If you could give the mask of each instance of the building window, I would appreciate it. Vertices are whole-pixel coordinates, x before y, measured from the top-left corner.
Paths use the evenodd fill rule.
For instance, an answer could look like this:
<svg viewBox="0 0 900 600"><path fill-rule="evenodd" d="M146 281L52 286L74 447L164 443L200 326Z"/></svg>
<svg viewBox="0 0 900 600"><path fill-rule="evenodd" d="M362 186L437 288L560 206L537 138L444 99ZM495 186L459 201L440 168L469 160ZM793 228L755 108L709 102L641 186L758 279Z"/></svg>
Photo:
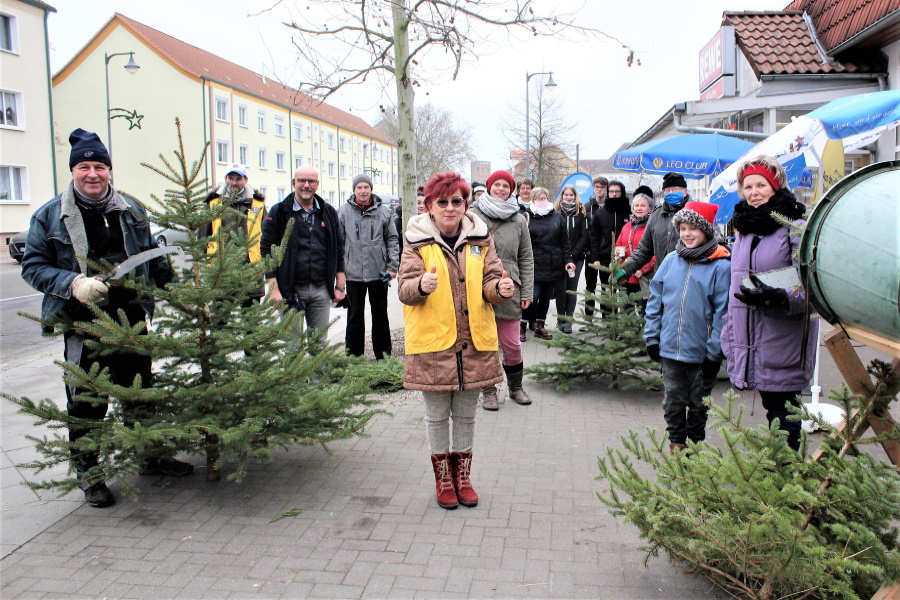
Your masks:
<svg viewBox="0 0 900 600"><path fill-rule="evenodd" d="M333 205L335 202L335 192L330 190L328 199L329 203Z"/></svg>
<svg viewBox="0 0 900 600"><path fill-rule="evenodd" d="M230 163L229 143L228 141L220 140L216 140L216 155L217 163L222 164Z"/></svg>
<svg viewBox="0 0 900 600"><path fill-rule="evenodd" d="M295 141L303 141L303 126L301 122L296 122L296 120L293 124L294 138Z"/></svg>
<svg viewBox="0 0 900 600"><path fill-rule="evenodd" d="M259 132L266 132L266 115L265 111L260 110L258 113L258 128Z"/></svg>
<svg viewBox="0 0 900 600"><path fill-rule="evenodd" d="M363 159L364 159L368 158L369 146L368 144L363 144L362 148L363 152Z"/></svg>
<svg viewBox="0 0 900 600"><path fill-rule="evenodd" d="M23 128L24 124L21 113L22 102L20 93L4 90L0 90L0 125L13 128Z"/></svg>
<svg viewBox="0 0 900 600"><path fill-rule="evenodd" d="M339 141L339 151L342 152L346 152L346 139L344 136L340 136Z"/></svg>
<svg viewBox="0 0 900 600"><path fill-rule="evenodd" d="M260 148L258 153L259 165L259 169L267 169L267 152L265 148Z"/></svg>
<svg viewBox="0 0 900 600"><path fill-rule="evenodd" d="M276 171L285 171L286 169L285 157L285 153L281 151L276 151Z"/></svg>
<svg viewBox="0 0 900 600"><path fill-rule="evenodd" d="M277 115L274 119L274 132L277 137L285 137L284 124L284 118Z"/></svg>
<svg viewBox="0 0 900 600"><path fill-rule="evenodd" d="M14 166L0 165L0 202L23 202L26 200L23 188L23 181L26 181L25 172L25 167L18 167Z"/></svg>
<svg viewBox="0 0 900 600"><path fill-rule="evenodd" d="M335 145L335 137L334 133L329 132L327 136L328 149L334 149Z"/></svg>
<svg viewBox="0 0 900 600"><path fill-rule="evenodd" d="M246 105L238 105L238 122L239 126L244 127L248 127L248 110Z"/></svg>
<svg viewBox="0 0 900 600"><path fill-rule="evenodd" d="M300 168L303 164L303 156L301 155L295 155L294 160L294 169Z"/></svg>
<svg viewBox="0 0 900 600"><path fill-rule="evenodd" d="M259 192L264 196L268 195L267 194L267 187L266 185L263 185L259 186Z"/></svg>
<svg viewBox="0 0 900 600"><path fill-rule="evenodd" d="M229 103L227 98L217 97L215 99L215 116L216 120L224 122L230 122L230 118Z"/></svg>
<svg viewBox="0 0 900 600"><path fill-rule="evenodd" d="M306 128L307 137L311 137L311 128L308 124Z"/></svg>
<svg viewBox="0 0 900 600"><path fill-rule="evenodd" d="M246 167L249 163L249 146L245 144L241 144L239 147L239 162Z"/></svg>
<svg viewBox="0 0 900 600"><path fill-rule="evenodd" d="M307 166L313 166L313 159L310 157L308 157L307 160Z"/></svg>
<svg viewBox="0 0 900 600"><path fill-rule="evenodd" d="M328 176L332 178L335 176L335 163L333 162L329 162L328 165Z"/></svg>
<svg viewBox="0 0 900 600"><path fill-rule="evenodd" d="M277 187L276 190L276 195L278 199L279 200L280 200L286 197L286 188L284 187Z"/></svg>
<svg viewBox="0 0 900 600"><path fill-rule="evenodd" d="M346 164L342 163L339 166L339 175L340 179L346 179Z"/></svg>
<svg viewBox="0 0 900 600"><path fill-rule="evenodd" d="M319 160L320 156L319 149L319 143L315 141L313 151L313 155L316 160Z"/></svg>
<svg viewBox="0 0 900 600"><path fill-rule="evenodd" d="M18 48L17 21L16 17L10 15L0 14L0 49L9 52L18 53Z"/></svg>

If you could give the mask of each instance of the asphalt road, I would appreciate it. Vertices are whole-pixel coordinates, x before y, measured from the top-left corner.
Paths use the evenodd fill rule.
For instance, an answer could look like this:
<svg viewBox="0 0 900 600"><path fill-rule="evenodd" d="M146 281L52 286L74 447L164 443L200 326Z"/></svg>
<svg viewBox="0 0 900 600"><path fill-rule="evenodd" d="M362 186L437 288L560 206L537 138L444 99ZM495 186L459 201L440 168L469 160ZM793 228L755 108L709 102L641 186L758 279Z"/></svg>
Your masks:
<svg viewBox="0 0 900 600"><path fill-rule="evenodd" d="M5 256L0 262L0 371L49 352L57 352L61 355L62 343L60 338L42 337L38 323L17 314L21 312L36 316L40 315L42 296L32 288L22 279L19 265Z"/></svg>

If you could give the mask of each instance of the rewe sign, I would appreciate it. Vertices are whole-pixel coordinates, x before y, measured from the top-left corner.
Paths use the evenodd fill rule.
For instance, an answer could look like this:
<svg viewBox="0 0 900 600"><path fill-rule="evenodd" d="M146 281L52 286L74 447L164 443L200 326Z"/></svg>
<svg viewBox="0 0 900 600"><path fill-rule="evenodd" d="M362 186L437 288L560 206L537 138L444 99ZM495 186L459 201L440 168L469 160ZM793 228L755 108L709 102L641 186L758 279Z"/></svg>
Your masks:
<svg viewBox="0 0 900 600"><path fill-rule="evenodd" d="M730 26L721 28L713 38L704 46L699 55L699 88L701 93L725 75L735 75L735 51L734 28Z"/></svg>

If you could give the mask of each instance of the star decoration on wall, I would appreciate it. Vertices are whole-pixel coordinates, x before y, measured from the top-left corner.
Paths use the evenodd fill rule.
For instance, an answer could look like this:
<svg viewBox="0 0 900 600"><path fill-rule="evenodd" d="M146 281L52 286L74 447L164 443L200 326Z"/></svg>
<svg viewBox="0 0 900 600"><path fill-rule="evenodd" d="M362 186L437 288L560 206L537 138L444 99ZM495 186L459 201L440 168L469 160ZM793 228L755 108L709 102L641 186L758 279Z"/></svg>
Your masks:
<svg viewBox="0 0 900 600"><path fill-rule="evenodd" d="M125 118L129 123L129 130L136 128L141 129L141 121L144 117L144 115L139 115L136 110L130 111L120 108L112 108L110 111L110 119L119 118ZM122 114L111 114L118 111Z"/></svg>

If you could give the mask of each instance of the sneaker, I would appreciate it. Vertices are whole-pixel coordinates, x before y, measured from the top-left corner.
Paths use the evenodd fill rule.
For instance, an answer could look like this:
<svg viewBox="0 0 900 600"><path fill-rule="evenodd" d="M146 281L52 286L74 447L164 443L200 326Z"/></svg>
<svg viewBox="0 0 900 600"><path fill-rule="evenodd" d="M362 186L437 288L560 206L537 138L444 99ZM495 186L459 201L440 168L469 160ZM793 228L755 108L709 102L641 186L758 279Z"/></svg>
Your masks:
<svg viewBox="0 0 900 600"><path fill-rule="evenodd" d="M171 458L151 458L144 461L139 471L139 475L144 476L156 476L160 475L180 477L192 473L194 469L192 464L184 462Z"/></svg>
<svg viewBox="0 0 900 600"><path fill-rule="evenodd" d="M92 507L101 508L108 507L115 503L115 498L104 482L91 485L86 481L82 481L79 486L84 492L86 503Z"/></svg>

